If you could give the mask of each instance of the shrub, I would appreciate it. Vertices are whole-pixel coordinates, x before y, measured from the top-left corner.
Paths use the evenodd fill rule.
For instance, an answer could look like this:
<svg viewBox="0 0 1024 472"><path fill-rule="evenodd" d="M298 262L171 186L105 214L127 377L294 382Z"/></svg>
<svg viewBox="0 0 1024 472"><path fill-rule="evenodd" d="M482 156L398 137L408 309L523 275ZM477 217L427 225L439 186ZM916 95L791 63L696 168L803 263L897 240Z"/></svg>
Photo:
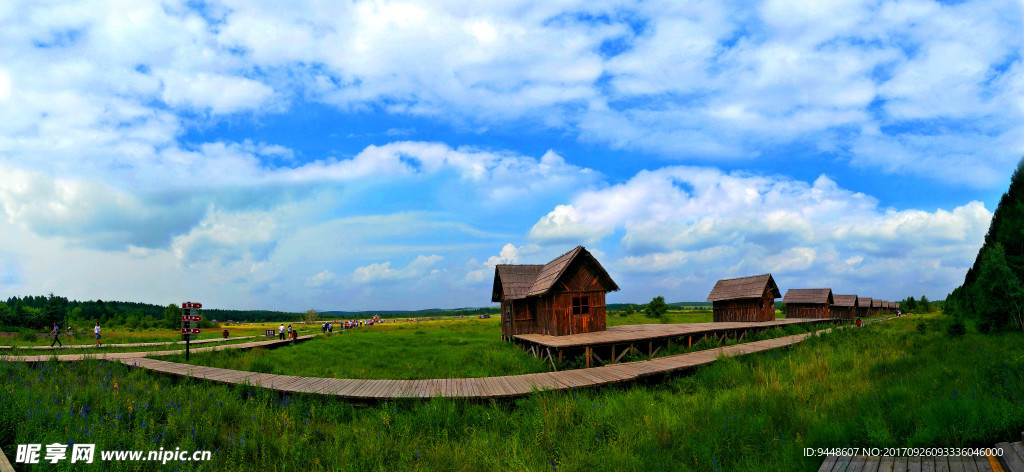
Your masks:
<svg viewBox="0 0 1024 472"><path fill-rule="evenodd" d="M920 334L925 334L927 330L927 325L923 322L918 322L916 326L916 331Z"/></svg>
<svg viewBox="0 0 1024 472"><path fill-rule="evenodd" d="M953 322L947 327L947 334L954 337L959 336L963 336L966 334L966 330L965 326L963 322L960 318L955 318Z"/></svg>

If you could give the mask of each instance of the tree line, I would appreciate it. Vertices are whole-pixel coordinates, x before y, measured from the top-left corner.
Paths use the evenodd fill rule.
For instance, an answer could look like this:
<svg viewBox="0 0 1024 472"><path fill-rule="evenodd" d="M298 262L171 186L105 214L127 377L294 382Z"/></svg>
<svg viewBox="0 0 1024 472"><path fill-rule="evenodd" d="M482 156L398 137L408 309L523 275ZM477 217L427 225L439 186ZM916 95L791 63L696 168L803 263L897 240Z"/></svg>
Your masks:
<svg viewBox="0 0 1024 472"><path fill-rule="evenodd" d="M952 291L946 298L944 312L954 315L959 320L969 319L974 321L979 331L986 332L1011 329L1018 330L1024 329L1024 159L1022 159L1011 178L1009 189L1003 194L995 211L983 244L972 267L967 271L963 284Z"/></svg>
<svg viewBox="0 0 1024 472"><path fill-rule="evenodd" d="M181 307L173 303L166 306L146 303L102 300L88 301L71 300L51 293L45 296L10 297L4 301L0 301L0 330L14 330L19 328L48 329L55 323L63 327L70 325L77 329L97 322L104 326L121 326L138 329L153 328L163 328L174 329L180 326ZM300 314L265 310L237 310L205 309L198 312L205 320L199 327L212 327L212 320L224 321L229 320L246 322L265 321L289 321L298 319Z"/></svg>

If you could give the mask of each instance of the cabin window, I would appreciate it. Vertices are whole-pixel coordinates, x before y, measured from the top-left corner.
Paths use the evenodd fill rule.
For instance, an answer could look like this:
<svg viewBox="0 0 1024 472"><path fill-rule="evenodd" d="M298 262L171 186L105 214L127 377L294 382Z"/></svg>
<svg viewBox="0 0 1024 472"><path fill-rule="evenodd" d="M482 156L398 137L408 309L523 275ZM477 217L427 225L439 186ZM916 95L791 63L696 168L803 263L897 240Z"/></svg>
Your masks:
<svg viewBox="0 0 1024 472"><path fill-rule="evenodd" d="M504 311L503 322L511 322L512 316L512 308L511 303L506 303L504 307Z"/></svg>
<svg viewBox="0 0 1024 472"><path fill-rule="evenodd" d="M580 297L573 297L573 315L580 315L589 314L589 301L587 296Z"/></svg>

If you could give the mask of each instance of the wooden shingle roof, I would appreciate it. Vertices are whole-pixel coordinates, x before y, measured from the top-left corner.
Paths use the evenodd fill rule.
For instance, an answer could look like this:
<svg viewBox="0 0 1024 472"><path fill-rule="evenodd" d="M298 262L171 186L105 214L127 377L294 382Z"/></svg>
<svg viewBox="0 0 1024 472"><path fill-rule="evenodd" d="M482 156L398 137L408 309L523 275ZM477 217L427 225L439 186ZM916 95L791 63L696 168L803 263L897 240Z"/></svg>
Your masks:
<svg viewBox="0 0 1024 472"><path fill-rule="evenodd" d="M789 304L792 303L815 304L832 304L833 298L832 292L830 288L820 288L818 289L789 289L783 298L783 303Z"/></svg>
<svg viewBox="0 0 1024 472"><path fill-rule="evenodd" d="M767 287L775 298L782 296L771 274L758 275L731 279L724 279L717 281L706 301L713 301L755 298L760 298Z"/></svg>
<svg viewBox="0 0 1024 472"><path fill-rule="evenodd" d="M869 305L873 308L881 308L881 300L877 299L873 299L872 301L871 299L871 305Z"/></svg>
<svg viewBox="0 0 1024 472"><path fill-rule="evenodd" d="M551 290L574 260L581 258L594 265L598 270L598 276L605 279L604 286L612 291L618 291L619 287L591 253L581 246L577 247L561 255L544 265L514 265L504 264L495 266L495 276L492 294L492 302L498 302L504 299L518 299L546 294Z"/></svg>
<svg viewBox="0 0 1024 472"><path fill-rule="evenodd" d="M858 296L854 294L855 295L844 295L834 294L834 305L841 307L853 307L857 306Z"/></svg>
<svg viewBox="0 0 1024 472"><path fill-rule="evenodd" d="M872 306L872 298L868 297L860 297L859 296L857 308L858 307L868 308Z"/></svg>

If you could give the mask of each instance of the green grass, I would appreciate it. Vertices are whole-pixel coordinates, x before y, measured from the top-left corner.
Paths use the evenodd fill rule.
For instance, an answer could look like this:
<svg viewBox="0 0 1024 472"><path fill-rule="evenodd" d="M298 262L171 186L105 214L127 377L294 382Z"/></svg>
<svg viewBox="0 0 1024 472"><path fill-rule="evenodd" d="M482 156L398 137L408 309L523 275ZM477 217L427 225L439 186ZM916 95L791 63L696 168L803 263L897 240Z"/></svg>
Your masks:
<svg viewBox="0 0 1024 472"><path fill-rule="evenodd" d="M210 448L217 470L574 470L816 470L822 459L803 458L803 447L888 446L987 446L1016 437L1024 423L1024 333L981 335L970 330L962 339L945 336L946 318L935 315L910 317L827 333L786 349L721 360L690 375L648 384L590 390L541 393L509 402L477 402L457 400L401 401L359 407L331 398L282 395L264 390L167 377L109 362L22 364L0 363L0 447L11 452L17 443L94 442L99 449ZM199 464L168 465L109 463L96 469L124 470L198 470ZM925 322L924 334L917 331L917 322Z"/></svg>
<svg viewBox="0 0 1024 472"><path fill-rule="evenodd" d="M291 346L269 349L199 353L191 356L191 364L287 375L322 377L407 379L477 377L543 372L547 370L545 363L500 340L498 320L460 319L456 320L384 324L337 332L328 337L321 337ZM160 358L169 361L184 362L184 354Z"/></svg>

